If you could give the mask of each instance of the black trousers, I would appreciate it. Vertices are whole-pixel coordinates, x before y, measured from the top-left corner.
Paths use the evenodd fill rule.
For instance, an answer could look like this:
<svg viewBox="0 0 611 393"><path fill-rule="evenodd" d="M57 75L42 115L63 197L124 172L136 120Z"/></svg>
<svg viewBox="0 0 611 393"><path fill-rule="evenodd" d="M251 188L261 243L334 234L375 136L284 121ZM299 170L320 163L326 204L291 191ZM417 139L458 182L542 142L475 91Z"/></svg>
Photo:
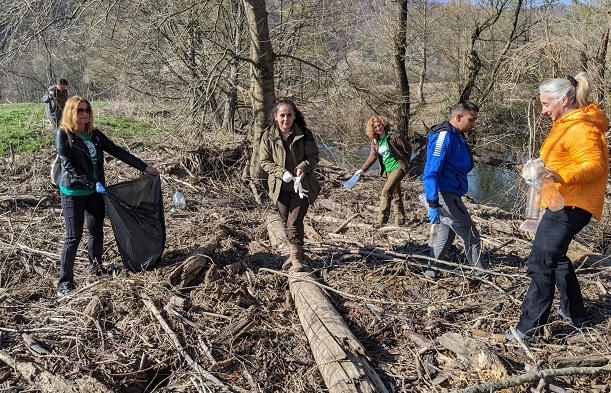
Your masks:
<svg viewBox="0 0 611 393"><path fill-rule="evenodd" d="M531 283L524 300L520 320L516 327L521 332L532 335L538 327L546 323L550 313L555 291L556 286L560 294L560 307L564 314L574 319L585 319L585 310L581 290L572 262L566 255L568 247L574 236L578 233L587 225L591 218L591 213L579 208L568 206L556 212L547 209L538 227L528 261L527 275L531 278Z"/></svg>
<svg viewBox="0 0 611 393"><path fill-rule="evenodd" d="M95 193L85 196L70 196L61 194L61 204L66 226L66 235L62 252L59 283L68 282L72 283L74 279L74 263L79 244L82 237L85 221L88 229L88 247L89 267L92 268L101 264L102 260L103 244L103 224L105 213L105 206L102 194Z"/></svg>
<svg viewBox="0 0 611 393"><path fill-rule="evenodd" d="M280 215L284 223L288 239L291 244L303 245L304 241L304 219L309 206L309 201L307 197L301 199L297 193L290 191L281 191L278 198L277 207Z"/></svg>

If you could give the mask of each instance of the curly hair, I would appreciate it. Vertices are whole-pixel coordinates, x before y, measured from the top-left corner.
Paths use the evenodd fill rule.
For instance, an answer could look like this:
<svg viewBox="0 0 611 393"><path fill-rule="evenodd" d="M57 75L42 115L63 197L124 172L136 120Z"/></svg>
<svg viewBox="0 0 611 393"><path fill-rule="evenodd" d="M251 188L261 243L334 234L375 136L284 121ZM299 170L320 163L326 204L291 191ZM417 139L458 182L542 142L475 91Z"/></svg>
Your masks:
<svg viewBox="0 0 611 393"><path fill-rule="evenodd" d="M366 129L366 135L371 139L375 139L377 136L373 127L375 122L382 124L387 133L391 128L392 124L390 122L387 118L382 116L374 115L369 118L367 122Z"/></svg>

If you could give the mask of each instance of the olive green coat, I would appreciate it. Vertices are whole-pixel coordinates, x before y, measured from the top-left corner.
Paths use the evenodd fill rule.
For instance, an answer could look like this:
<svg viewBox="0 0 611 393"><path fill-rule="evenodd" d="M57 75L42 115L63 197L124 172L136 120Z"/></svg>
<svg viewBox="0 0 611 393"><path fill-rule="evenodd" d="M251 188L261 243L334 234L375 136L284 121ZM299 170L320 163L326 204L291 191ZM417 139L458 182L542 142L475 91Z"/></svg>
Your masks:
<svg viewBox="0 0 611 393"><path fill-rule="evenodd" d="M285 162L286 154L292 154L295 164L295 170L302 169L306 174L302 181L303 188L308 191L307 195L310 205L315 201L320 191L320 184L313 171L319 161L319 151L313 133L308 129L301 130L295 123L293 129L294 136L289 146L289 150L285 152L284 144L276 127L270 127L265 130L263 134L259 145L261 166L263 170L267 172L268 176L268 184L269 196L275 204L279 196L282 183L282 176L285 171Z"/></svg>

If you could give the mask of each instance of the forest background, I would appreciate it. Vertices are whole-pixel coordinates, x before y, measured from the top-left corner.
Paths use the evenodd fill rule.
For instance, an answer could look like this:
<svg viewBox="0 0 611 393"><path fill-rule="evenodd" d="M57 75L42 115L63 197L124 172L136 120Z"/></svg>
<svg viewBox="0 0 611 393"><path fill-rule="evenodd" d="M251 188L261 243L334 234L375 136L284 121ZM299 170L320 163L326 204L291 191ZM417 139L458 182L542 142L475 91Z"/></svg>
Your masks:
<svg viewBox="0 0 611 393"><path fill-rule="evenodd" d="M530 134L542 135L550 125L538 122L537 87L544 79L588 71L595 82L592 100L608 108L607 55L610 22L608 2L496 0L488 1L462 1L272 0L144 1L65 0L15 1L0 4L0 102L38 102L44 90L59 77L68 78L70 94L80 94L90 99L115 102L126 112L183 135L185 144L200 143L203 138L241 134L252 136L259 132L276 97L293 96L311 126L320 136L339 145L356 140L366 143L364 121L374 113L388 116L412 140L425 133L425 128L447 118L448 108L461 98L468 98L481 105L481 119L474 139L476 151L526 147Z"/></svg>

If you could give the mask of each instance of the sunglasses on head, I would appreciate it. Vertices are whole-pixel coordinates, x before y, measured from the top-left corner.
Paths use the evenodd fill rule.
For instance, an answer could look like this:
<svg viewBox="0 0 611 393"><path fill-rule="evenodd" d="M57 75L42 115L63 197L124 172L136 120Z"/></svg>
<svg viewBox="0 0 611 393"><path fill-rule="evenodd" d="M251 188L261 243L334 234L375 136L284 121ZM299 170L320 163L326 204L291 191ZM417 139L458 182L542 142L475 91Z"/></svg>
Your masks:
<svg viewBox="0 0 611 393"><path fill-rule="evenodd" d="M91 108L77 108L77 113L91 113Z"/></svg>

